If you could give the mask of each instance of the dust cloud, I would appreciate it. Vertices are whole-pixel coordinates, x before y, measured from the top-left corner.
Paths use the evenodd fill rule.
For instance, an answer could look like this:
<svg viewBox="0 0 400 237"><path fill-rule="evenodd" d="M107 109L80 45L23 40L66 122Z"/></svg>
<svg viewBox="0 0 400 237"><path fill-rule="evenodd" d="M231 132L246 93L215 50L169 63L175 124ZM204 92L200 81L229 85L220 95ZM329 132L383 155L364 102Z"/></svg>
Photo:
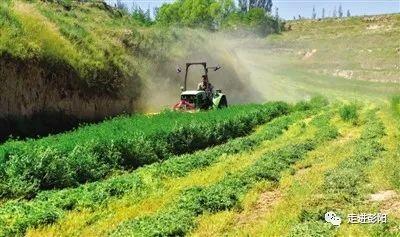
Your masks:
<svg viewBox="0 0 400 237"><path fill-rule="evenodd" d="M228 104L253 103L265 102L267 99L262 90L255 88L254 84L251 79L252 73L248 70L249 66L244 64L240 59L236 53L242 50L246 50L246 45L262 45L263 39L255 35L237 36L233 36L229 34L213 33L202 31L191 31L185 33L192 35L186 38L193 39L193 42L185 42L184 51L183 55L151 69L152 73L147 76L146 87L142 97L142 110L145 112L155 112L166 108L170 108L179 100L180 94L180 88L183 84L185 64L187 62L207 62L207 66L214 66L218 65L222 67L219 71L209 70L209 76L210 82L214 85L214 89L221 89L227 96ZM196 89L197 85L201 80L203 70L202 66L193 66L189 69L187 89ZM184 70L179 74L175 71L178 65ZM245 46L242 45L246 41Z"/></svg>

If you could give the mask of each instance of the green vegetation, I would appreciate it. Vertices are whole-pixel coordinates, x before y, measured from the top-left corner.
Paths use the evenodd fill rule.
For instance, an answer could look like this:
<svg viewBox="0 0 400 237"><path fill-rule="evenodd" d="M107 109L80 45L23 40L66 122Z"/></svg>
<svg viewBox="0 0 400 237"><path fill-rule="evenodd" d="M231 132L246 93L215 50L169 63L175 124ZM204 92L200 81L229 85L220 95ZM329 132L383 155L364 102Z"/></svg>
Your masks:
<svg viewBox="0 0 400 237"><path fill-rule="evenodd" d="M394 96L393 98L392 96L391 103L391 107L394 114L399 120L400 118L400 96Z"/></svg>
<svg viewBox="0 0 400 237"><path fill-rule="evenodd" d="M379 196L386 192L397 192L398 187L395 181L397 174L393 169L397 169L398 151L398 130L392 128L397 126L388 108L384 107L379 110L358 103L359 122L355 124L344 121L340 115L340 108L347 105L341 103L329 108L333 116L329 123L338 125L337 138L309 152L305 158L297 162L288 170L283 173L277 184L270 181L256 185L251 189L245 192L245 197L240 197L236 208L214 212L204 212L200 218L196 218L196 228L191 230L191 236L346 236L350 235L361 236L396 236L399 220L396 208L398 201L397 196L382 200L374 200L373 196ZM347 215L351 213L380 213L387 213L389 218L386 224L365 225L347 224ZM324 214L328 211L333 211L343 219L340 227L335 227L324 220ZM311 126L327 119L315 117L319 120L310 122Z"/></svg>
<svg viewBox="0 0 400 237"><path fill-rule="evenodd" d="M133 220L123 223L110 236L130 236L134 235L147 236L182 236L187 234L196 225L195 218L203 213L208 212L213 213L234 208L239 205L241 196L245 193L256 183L263 180L268 180L274 182L280 181L281 171L289 168L291 164L305 157L308 151L315 149L316 145L322 142L333 138L337 135L337 131L329 125L329 119L325 116L321 116L314 119L314 124L317 128L317 136L312 140L307 140L289 145L265 154L251 166L241 172L227 176L219 182L206 188L194 187L183 192L180 198L169 206L164 210L154 215Z"/></svg>
<svg viewBox="0 0 400 237"><path fill-rule="evenodd" d="M365 176L363 170L369 161L370 163L372 159L379 157L378 156L383 149L383 147L378 141L385 135L384 126L374 115L375 111L372 111L367 114L368 117L360 138L356 145L356 149L353 156L346 159L337 167L326 174L324 188L331 198L340 197L351 202L352 197L358 197L360 193L360 183Z"/></svg>
<svg viewBox="0 0 400 237"><path fill-rule="evenodd" d="M193 46L205 39L201 32L221 31L212 35L213 49L225 47L230 62L235 61L248 76L243 78L268 99L302 100L316 94L324 94L337 101L331 105L321 97L291 105L281 102L271 102L266 104L233 106L226 109L195 113L175 113L166 111L153 115L120 116L94 125L84 125L73 131L43 138L6 142L0 146L0 236L187 236L388 236L397 234L400 221L398 213L400 184L399 141L400 96L398 61L399 15L349 18L345 20L289 21L287 31L261 39L236 39L231 31L255 31L263 35L281 31L283 24L259 7L248 11L237 9L231 0L181 0L161 7L154 22L141 8L129 15L124 9L112 8L100 1L48 0L8 0L0 2L0 60L19 65L30 65L39 71L54 72L57 76L46 78L47 82L71 79L84 94L117 97L126 95L135 102L138 94L133 93L152 83L158 85L159 81L147 81L158 73L165 79L164 66L192 56L187 51L196 55L203 49ZM388 212L388 223L380 225L351 225L345 222L347 213ZM336 211L344 220L338 229L324 222L324 212ZM350 103L357 98L364 101ZM189 28L202 28L199 32Z"/></svg>
<svg viewBox="0 0 400 237"><path fill-rule="evenodd" d="M339 109L339 113L341 117L344 121L355 123L357 122L358 116L357 108L357 104L353 103L344 105Z"/></svg>
<svg viewBox="0 0 400 237"><path fill-rule="evenodd" d="M0 223L4 223L0 228L0 236L17 235L23 235L28 227L32 228L45 224L49 224L54 222L60 218L67 212L73 210L82 210L86 209L95 210L117 198L132 193L136 195L133 201L137 202L146 197L151 190L159 190L163 180L172 177L181 177L196 169L204 168L215 163L220 159L222 155L226 155L246 152L255 148L265 141L274 139L280 135L294 122L305 117L308 113L315 113L311 110L308 111L296 112L290 115L280 117L272 121L260 130L249 136L235 139L221 145L191 154L173 157L161 163L155 163L139 169L133 172L113 177L109 179L79 186L78 188L55 191L50 191L40 192L32 201L18 201L20 202L9 201L2 205L0 209ZM319 106L311 105L315 111ZM178 116L184 116L187 114L178 114ZM153 180L149 183L149 177Z"/></svg>
<svg viewBox="0 0 400 237"><path fill-rule="evenodd" d="M123 117L114 119L101 124L83 127L73 132L37 140L32 140L24 142L12 142L0 146L0 160L1 174L0 191L2 197L34 196L39 190L68 187L101 179L115 170L136 168L143 165L163 160L174 154L181 154L201 149L224 142L231 138L246 135L256 126L288 112L290 108L287 104L278 102L263 105L233 106L227 109L195 114L167 112L152 116L141 115L130 117Z"/></svg>
<svg viewBox="0 0 400 237"><path fill-rule="evenodd" d="M153 216L146 217L121 224L111 236L130 236L138 234L142 236L154 236L158 235L165 236L182 236L189 232L195 225L194 218L195 217L205 212L217 212L233 208L238 205L240 196L249 189L254 182L265 179L278 180L280 171L288 167L290 164L303 157L306 152L313 147L308 143L301 143L285 147L269 154L266 154L254 165L244 171L234 175L228 176L216 184L206 188L197 188L195 187L185 191L177 201L165 210Z"/></svg>
<svg viewBox="0 0 400 237"><path fill-rule="evenodd" d="M332 226L326 225L322 215L328 211L334 211L341 216L346 216L344 213L346 205L352 206L359 204L364 199L364 195L367 190L365 184L367 181L366 168L374 159L378 159L384 149L380 141L385 134L384 126L375 115L376 111L372 110L366 114L364 129L362 130L360 138L356 140L354 153L350 155L340 162L337 167L330 170L325 173L324 183L322 187L323 196L313 203L307 208L302 210L300 223L293 227L291 236L315 236L322 232L327 233L323 236L335 236L336 231Z"/></svg>
<svg viewBox="0 0 400 237"><path fill-rule="evenodd" d="M309 103L301 102L294 106L278 103L271 103L266 105L233 107L242 117L250 111L257 111L252 115L259 124L268 122L248 136L229 140L225 143L192 153L172 157L139 168L131 172L114 173L111 177L69 189L46 191L39 190L38 194L30 200L4 200L0 208L0 235L50 236L60 232L62 236L75 235L149 236L186 235L200 232L204 226L219 223L221 229L216 233L246 234L258 236L267 233L274 235L285 234L291 236L318 235L331 236L346 233L365 233L366 229L360 228L354 230L346 224L339 229L326 224L322 216L328 209L333 210L343 217L348 213L359 210L375 210L373 205L366 204L366 196L371 191L370 181L379 186L380 179L367 168L372 166L376 170L387 169L385 165L396 152L386 140L397 137L387 130L389 115L385 114L383 124L380 120L381 112L357 102L357 123L349 123L342 117L342 111L348 104L326 105L326 101L318 98ZM116 125L121 120L158 122L162 119L199 119L206 120L222 112L218 110L197 114L163 113L158 115L118 119L100 124L82 128L74 132L47 138L52 139L95 129L104 126ZM248 195L265 198L265 192L284 192L266 209L254 210L258 205L248 204ZM392 233L391 227L398 221L393 216L390 224L368 229L372 233ZM397 185L395 172L386 172L388 181L385 185ZM223 120L230 119L233 113L228 109ZM4 145L20 146L24 142L15 142ZM244 226L236 220L247 221ZM258 116L258 111L265 111ZM213 121L220 121L214 117ZM271 115L273 110L276 116Z"/></svg>
<svg viewBox="0 0 400 237"><path fill-rule="evenodd" d="M330 231L331 227L332 226L328 223L323 223L315 221L311 221L295 226L288 236L290 237L311 236L324 236L328 237L333 236Z"/></svg>
<svg viewBox="0 0 400 237"><path fill-rule="evenodd" d="M0 49L1 55L8 54L15 58L26 59L31 59L37 57L53 63L49 65L65 64L71 66L71 70L79 71L83 78L88 75L85 69L91 67L98 69L98 71L106 67L106 61L100 59L100 52L95 56L95 52L84 49L88 46L83 39L79 45L74 46L63 34L69 34L70 38L79 33L86 38L90 37L83 28L73 27L74 22L64 23L60 33L54 27L54 23L43 16L36 6L41 6L18 1L7 1L1 5L2 18L1 27L3 33L1 38ZM50 7L63 9L63 5L53 4L45 4ZM60 18L65 19L65 16L60 15ZM85 55L81 54L86 51ZM78 17L75 21L79 21Z"/></svg>
<svg viewBox="0 0 400 237"><path fill-rule="evenodd" d="M187 0L180 0L170 4L164 4L157 13L156 22L162 25L180 25L192 27L197 27L201 26L210 29L218 29L231 30L239 28L244 29L254 30L262 35L281 31L283 26L281 22L273 17L262 8L252 8L244 12L236 6L232 0L223 0L219 1L211 0L203 0L199 1ZM196 11L191 10L196 8Z"/></svg>

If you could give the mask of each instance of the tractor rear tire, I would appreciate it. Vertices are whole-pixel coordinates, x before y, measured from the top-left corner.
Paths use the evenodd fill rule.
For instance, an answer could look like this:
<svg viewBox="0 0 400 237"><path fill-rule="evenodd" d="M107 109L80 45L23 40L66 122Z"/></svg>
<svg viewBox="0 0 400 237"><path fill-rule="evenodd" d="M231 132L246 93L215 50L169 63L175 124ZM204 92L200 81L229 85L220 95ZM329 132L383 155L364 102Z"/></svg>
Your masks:
<svg viewBox="0 0 400 237"><path fill-rule="evenodd" d="M227 100L225 96L224 95L221 99L219 104L218 107L220 109L228 107L228 105Z"/></svg>

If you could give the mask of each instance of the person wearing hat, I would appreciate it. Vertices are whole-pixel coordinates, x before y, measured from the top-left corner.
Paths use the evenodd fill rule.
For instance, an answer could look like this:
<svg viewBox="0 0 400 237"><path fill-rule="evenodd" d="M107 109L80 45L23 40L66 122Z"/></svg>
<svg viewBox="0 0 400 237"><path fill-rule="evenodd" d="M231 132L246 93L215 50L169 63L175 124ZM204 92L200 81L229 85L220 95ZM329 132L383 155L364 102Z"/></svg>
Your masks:
<svg viewBox="0 0 400 237"><path fill-rule="evenodd" d="M213 88L212 84L208 81L208 77L207 75L203 75L202 77L202 81L198 84L198 86L197 90L202 90L206 92L206 93L209 97L211 96L213 91Z"/></svg>

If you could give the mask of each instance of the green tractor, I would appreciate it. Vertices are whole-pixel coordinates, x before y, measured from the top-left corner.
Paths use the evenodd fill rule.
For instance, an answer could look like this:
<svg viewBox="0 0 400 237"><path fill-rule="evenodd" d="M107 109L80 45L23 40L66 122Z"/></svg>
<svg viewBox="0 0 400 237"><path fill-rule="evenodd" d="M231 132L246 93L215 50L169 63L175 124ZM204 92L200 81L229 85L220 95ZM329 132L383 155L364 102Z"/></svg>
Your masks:
<svg viewBox="0 0 400 237"><path fill-rule="evenodd" d="M220 66L211 67L207 67L206 62L194 62L190 63L186 63L186 66L184 80L184 84L181 89L180 101L172 107L175 110L193 111L200 110L205 110L215 108L224 108L228 106L226 95L220 90L213 90L212 85L208 81L208 73L209 69L216 71L220 69ZM189 68L194 65L199 65L203 67L204 73L202 77L203 81L196 90L187 90L187 83ZM182 72L182 69L178 66L177 71L178 73Z"/></svg>

